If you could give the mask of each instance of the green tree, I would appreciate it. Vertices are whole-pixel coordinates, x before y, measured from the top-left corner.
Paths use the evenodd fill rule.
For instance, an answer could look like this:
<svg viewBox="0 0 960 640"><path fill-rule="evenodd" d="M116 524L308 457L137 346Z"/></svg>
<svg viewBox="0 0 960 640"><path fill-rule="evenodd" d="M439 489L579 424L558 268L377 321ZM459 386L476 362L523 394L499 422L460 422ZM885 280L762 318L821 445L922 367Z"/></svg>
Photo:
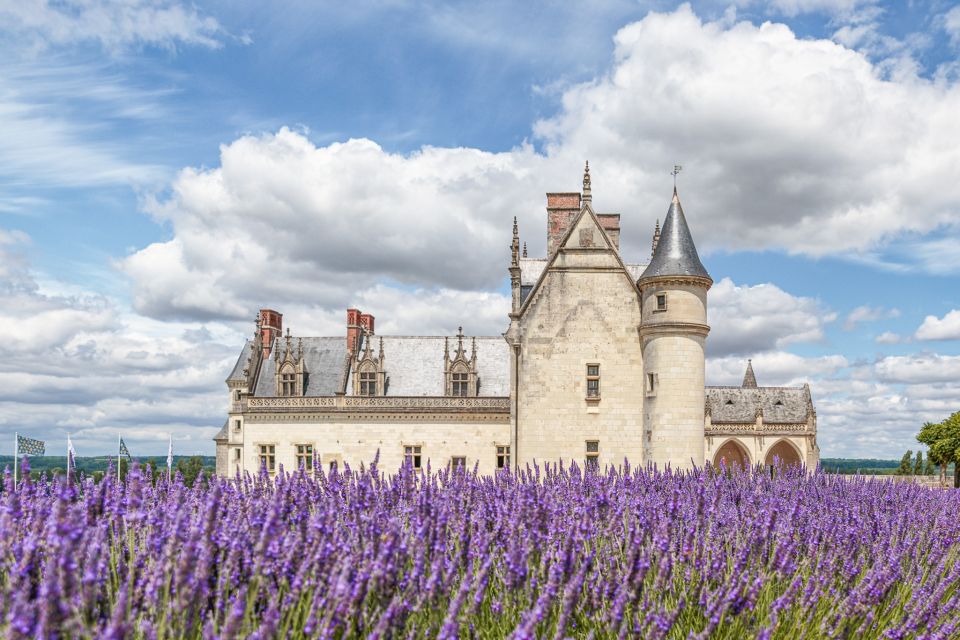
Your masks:
<svg viewBox="0 0 960 640"><path fill-rule="evenodd" d="M925 464L923 475L927 476L931 476L936 475L935 467L932 458L928 453Z"/></svg>
<svg viewBox="0 0 960 640"><path fill-rule="evenodd" d="M192 487L194 483L198 478L203 480L203 460L201 456L193 456L186 460L181 459L177 461L176 469L183 477L184 481L187 486Z"/></svg>
<svg viewBox="0 0 960 640"><path fill-rule="evenodd" d="M916 458L914 464L913 475L918 476L923 475L923 452L919 449L916 454Z"/></svg>
<svg viewBox="0 0 960 640"><path fill-rule="evenodd" d="M912 462L913 454L912 450L908 450L902 457L898 468L894 475L907 476L912 474Z"/></svg>
<svg viewBox="0 0 960 640"><path fill-rule="evenodd" d="M946 479L946 467L951 463L955 463L954 478L954 488L960 488L960 410L939 423L925 423L916 439L929 447L928 456L933 459L936 464L940 465L941 473L941 480L945 485Z"/></svg>

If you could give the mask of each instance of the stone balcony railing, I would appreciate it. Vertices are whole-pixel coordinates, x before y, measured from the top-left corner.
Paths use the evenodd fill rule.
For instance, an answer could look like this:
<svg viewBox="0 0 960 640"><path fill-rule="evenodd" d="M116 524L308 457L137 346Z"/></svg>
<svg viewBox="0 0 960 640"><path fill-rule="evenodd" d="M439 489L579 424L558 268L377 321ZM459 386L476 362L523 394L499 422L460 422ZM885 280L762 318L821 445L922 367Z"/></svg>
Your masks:
<svg viewBox="0 0 960 640"><path fill-rule="evenodd" d="M286 411L295 410L368 411L459 411L510 412L510 397L459 397L387 396L324 396L322 397L271 397L249 398L245 400L245 408L251 410L277 410Z"/></svg>
<svg viewBox="0 0 960 640"><path fill-rule="evenodd" d="M785 433L794 434L801 434L812 433L815 431L806 423L768 423L764 422L759 424L755 423L727 423L711 424L705 427L705 435L744 433L758 433L762 434L773 433L781 434Z"/></svg>

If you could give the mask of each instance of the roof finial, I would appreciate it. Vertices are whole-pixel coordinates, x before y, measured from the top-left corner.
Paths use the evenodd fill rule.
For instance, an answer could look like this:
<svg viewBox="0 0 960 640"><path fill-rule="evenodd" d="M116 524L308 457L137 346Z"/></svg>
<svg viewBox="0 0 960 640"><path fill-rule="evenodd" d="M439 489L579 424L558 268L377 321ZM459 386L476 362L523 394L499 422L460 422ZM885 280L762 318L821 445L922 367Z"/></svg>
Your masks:
<svg viewBox="0 0 960 640"><path fill-rule="evenodd" d="M673 171L670 173L673 177L674 184L673 195L673 200L678 202L677 189L677 176L682 170L682 165L674 165Z"/></svg>
<svg viewBox="0 0 960 640"><path fill-rule="evenodd" d="M513 234L511 246L511 263L512 267L519 267L519 251L520 247L517 217L514 215L513 226Z"/></svg>
<svg viewBox="0 0 960 640"><path fill-rule="evenodd" d="M660 239L661 232L658 218L656 222L655 230L653 235L651 257L655 252Z"/></svg>
<svg viewBox="0 0 960 640"><path fill-rule="evenodd" d="M586 203L592 202L591 179L589 169L589 162L586 160L583 179L583 184L582 201Z"/></svg>
<svg viewBox="0 0 960 640"><path fill-rule="evenodd" d="M527 244L525 241L523 244L522 258L527 258L528 256L527 248Z"/></svg>

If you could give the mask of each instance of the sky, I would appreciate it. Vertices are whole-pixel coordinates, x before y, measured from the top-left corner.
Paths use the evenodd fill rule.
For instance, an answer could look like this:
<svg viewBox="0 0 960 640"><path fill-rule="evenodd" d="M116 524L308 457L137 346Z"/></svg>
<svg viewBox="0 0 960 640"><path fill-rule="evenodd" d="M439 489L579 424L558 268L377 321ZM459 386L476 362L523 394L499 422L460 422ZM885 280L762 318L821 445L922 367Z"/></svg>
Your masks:
<svg viewBox="0 0 960 640"><path fill-rule="evenodd" d="M590 159L595 207L622 214L622 253L627 262L646 262L655 221L668 210L674 164L684 166L677 182L688 222L714 284L709 296L708 384L739 384L749 357L761 385L812 385L822 457L899 458L922 425L960 410L960 5L937 0L888 3L865 0L515 2L285 2L141 0L0 0L0 321L0 453L12 453L15 432L45 440L49 454L59 454L69 433L80 456L113 453L120 432L134 455L164 454L171 433L177 454L214 453L213 436L225 420L228 396L224 382L261 307L278 309L295 335L345 335L345 309L354 305L376 316L378 334L499 334L507 328L509 243L514 215L532 256L545 253L545 191L578 191L585 159Z"/></svg>

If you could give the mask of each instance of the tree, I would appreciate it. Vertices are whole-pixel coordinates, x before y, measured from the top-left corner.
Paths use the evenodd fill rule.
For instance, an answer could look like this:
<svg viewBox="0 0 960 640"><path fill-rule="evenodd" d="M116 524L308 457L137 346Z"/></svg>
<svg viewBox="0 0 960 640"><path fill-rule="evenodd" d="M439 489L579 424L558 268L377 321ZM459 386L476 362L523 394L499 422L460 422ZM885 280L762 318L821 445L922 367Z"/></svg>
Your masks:
<svg viewBox="0 0 960 640"><path fill-rule="evenodd" d="M913 475L918 476L923 475L923 452L919 449L916 454L916 458L914 464Z"/></svg>
<svg viewBox="0 0 960 640"><path fill-rule="evenodd" d="M902 457L898 468L894 475L907 476L912 474L912 460L913 454L912 450L908 450Z"/></svg>
<svg viewBox="0 0 960 640"><path fill-rule="evenodd" d="M925 423L916 439L929 447L928 457L932 458L936 464L940 465L941 473L941 482L946 485L946 468L951 462L955 464L954 481L954 488L960 488L960 410L939 423Z"/></svg>
<svg viewBox="0 0 960 640"><path fill-rule="evenodd" d="M176 470L183 476L184 482L188 487L192 487L194 483L198 478L202 479L203 469L203 459L199 456L193 456L186 460L181 459L177 461Z"/></svg>
<svg viewBox="0 0 960 640"><path fill-rule="evenodd" d="M924 476L931 476L936 475L936 473L933 461L930 455L928 453L926 460L923 473Z"/></svg>

